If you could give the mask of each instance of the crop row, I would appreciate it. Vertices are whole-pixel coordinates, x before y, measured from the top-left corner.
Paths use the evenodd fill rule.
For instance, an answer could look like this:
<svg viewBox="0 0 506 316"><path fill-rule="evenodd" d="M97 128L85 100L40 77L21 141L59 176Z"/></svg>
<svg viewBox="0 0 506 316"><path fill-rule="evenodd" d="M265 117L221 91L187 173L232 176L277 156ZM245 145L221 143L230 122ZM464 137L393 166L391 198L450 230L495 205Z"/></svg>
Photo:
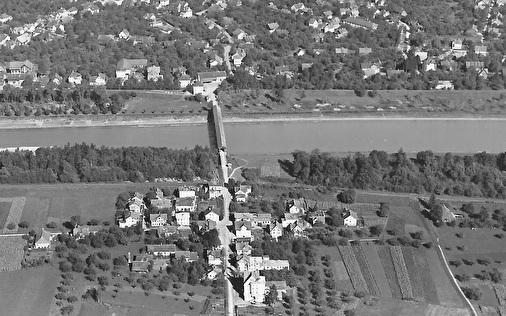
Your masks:
<svg viewBox="0 0 506 316"><path fill-rule="evenodd" d="M3 231L4 233L8 233L17 232L17 225L20 221L24 206L26 199L25 197L17 197L12 200L11 206L9 212ZM16 225L14 229L10 230L6 227L10 224L8 223L12 223Z"/></svg>
<svg viewBox="0 0 506 316"><path fill-rule="evenodd" d="M402 298L405 299L412 299L413 295L412 288L408 273L402 253L400 246L395 246L390 248L390 251L392 258L393 263L399 285L401 290Z"/></svg>
<svg viewBox="0 0 506 316"><path fill-rule="evenodd" d="M506 305L506 286L501 284L496 284L498 285L494 285L494 287L495 293L499 302L499 305L503 306Z"/></svg>
<svg viewBox="0 0 506 316"><path fill-rule="evenodd" d="M0 237L0 271L7 271L19 269L21 268L21 264L24 254L24 247L27 241L17 236L9 236L7 237Z"/></svg>
<svg viewBox="0 0 506 316"><path fill-rule="evenodd" d="M353 286L356 291L368 292L367 284L362 274L358 263L356 259L353 251L350 246L338 246L339 250Z"/></svg>
<svg viewBox="0 0 506 316"><path fill-rule="evenodd" d="M424 292L423 290L420 272L421 272L416 266L414 258L414 254L411 247L402 247L402 252L411 283L412 287L413 295L415 298L420 297L424 297Z"/></svg>
<svg viewBox="0 0 506 316"><path fill-rule="evenodd" d="M397 281L397 277L388 246L378 246L378 254L380 258L386 277L392 294L392 298L401 299L402 297L399 285Z"/></svg>
<svg viewBox="0 0 506 316"><path fill-rule="evenodd" d="M423 248L411 248L414 256L416 268L419 273L421 283L426 301L435 304L440 304L435 283L434 285L433 275L430 270L426 255L427 255Z"/></svg>
<svg viewBox="0 0 506 316"><path fill-rule="evenodd" d="M380 296L380 292L377 284L369 265L367 258L366 258L361 244L360 243L356 244L352 244L352 248L354 252L356 259L358 263L363 276L367 284L370 294Z"/></svg>

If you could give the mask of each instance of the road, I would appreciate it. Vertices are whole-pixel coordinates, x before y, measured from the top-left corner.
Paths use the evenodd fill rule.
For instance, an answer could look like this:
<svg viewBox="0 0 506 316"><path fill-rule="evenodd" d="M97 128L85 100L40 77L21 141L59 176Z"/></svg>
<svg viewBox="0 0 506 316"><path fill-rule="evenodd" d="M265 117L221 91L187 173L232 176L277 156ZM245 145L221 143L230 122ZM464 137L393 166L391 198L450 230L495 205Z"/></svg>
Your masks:
<svg viewBox="0 0 506 316"><path fill-rule="evenodd" d="M231 47L230 45L225 45L224 48L224 59L227 69L227 70L230 75L231 71L230 59L229 55Z"/></svg>
<svg viewBox="0 0 506 316"><path fill-rule="evenodd" d="M224 211L222 220L218 222L216 227L219 233L219 237L223 248L223 271L225 278L225 296L226 294L225 303L225 314L228 316L234 316L234 306L233 289L232 285L230 281L229 268L229 263L231 236L231 232L229 231L227 226L231 225L229 213L229 207L232 197L230 193L226 190L223 195L223 205Z"/></svg>

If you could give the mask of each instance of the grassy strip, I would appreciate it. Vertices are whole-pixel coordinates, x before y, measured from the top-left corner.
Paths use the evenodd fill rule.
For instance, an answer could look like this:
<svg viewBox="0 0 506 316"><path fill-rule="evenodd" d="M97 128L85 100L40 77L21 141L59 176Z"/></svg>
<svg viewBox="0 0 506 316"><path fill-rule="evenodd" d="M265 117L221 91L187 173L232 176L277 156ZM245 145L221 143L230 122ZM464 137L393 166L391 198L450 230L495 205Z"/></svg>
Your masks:
<svg viewBox="0 0 506 316"><path fill-rule="evenodd" d="M506 286L501 284L495 284L497 285L493 285L495 293L499 303L499 305L504 306L506 305Z"/></svg>
<svg viewBox="0 0 506 316"><path fill-rule="evenodd" d="M396 274L400 288L402 297L404 299L413 299L413 294L408 272L405 263L402 252L400 246L393 246L395 247L390 247L390 251Z"/></svg>
<svg viewBox="0 0 506 316"><path fill-rule="evenodd" d="M363 276L367 284L369 291L369 293L376 296L380 296L380 292L374 276L371 271L367 258L365 256L361 243L352 243L352 248L358 263Z"/></svg>
<svg viewBox="0 0 506 316"><path fill-rule="evenodd" d="M420 298L424 297L424 293L421 278L419 269L417 269L415 264L413 255L413 251L411 247L401 247L403 256L411 283L412 287L413 295L416 298Z"/></svg>
<svg viewBox="0 0 506 316"><path fill-rule="evenodd" d="M368 289L367 284L362 274L358 263L353 252L352 248L349 246L337 246L340 252L344 263L348 272L351 281L353 286L356 291L364 292L368 293Z"/></svg>
<svg viewBox="0 0 506 316"><path fill-rule="evenodd" d="M416 269L419 271L420 281L422 286L425 299L429 302L433 304L438 304L440 303L438 298L436 286L435 285L430 271L428 262L426 258L425 250L421 248L416 248L418 249L413 249L414 261Z"/></svg>
<svg viewBox="0 0 506 316"><path fill-rule="evenodd" d="M382 263L384 272L386 276L392 293L392 297L398 299L402 299L401 291L398 283L397 278L392 260L388 246L378 246L378 254Z"/></svg>

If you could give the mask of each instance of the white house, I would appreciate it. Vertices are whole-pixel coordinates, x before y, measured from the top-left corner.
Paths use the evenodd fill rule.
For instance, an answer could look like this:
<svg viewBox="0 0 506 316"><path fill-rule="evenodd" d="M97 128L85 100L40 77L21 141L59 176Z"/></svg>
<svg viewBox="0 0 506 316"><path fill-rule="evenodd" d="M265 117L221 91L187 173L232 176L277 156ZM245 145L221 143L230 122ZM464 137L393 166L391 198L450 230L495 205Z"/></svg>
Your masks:
<svg viewBox="0 0 506 316"><path fill-rule="evenodd" d="M265 276L260 276L258 272L253 272L245 275L244 280L244 284L243 288L244 290L243 297L246 302L259 303L263 303L265 295L266 281Z"/></svg>
<svg viewBox="0 0 506 316"><path fill-rule="evenodd" d="M178 78L180 88L182 89L186 88L191 82L191 77L185 74Z"/></svg>
<svg viewBox="0 0 506 316"><path fill-rule="evenodd" d="M346 226L353 227L357 226L358 216L356 212L350 210L343 213L342 215L345 227Z"/></svg>
<svg viewBox="0 0 506 316"><path fill-rule="evenodd" d="M247 221L240 221L234 223L235 232L236 238L251 238L251 229L252 227L251 222Z"/></svg>
<svg viewBox="0 0 506 316"><path fill-rule="evenodd" d="M52 239L51 233L50 232L43 229L42 230L41 235L39 239L35 242L34 247L36 249L45 249L50 248Z"/></svg>
<svg viewBox="0 0 506 316"><path fill-rule="evenodd" d="M176 221L177 225L180 226L189 226L190 224L190 212L185 211L183 212L179 212L175 213Z"/></svg>
<svg viewBox="0 0 506 316"><path fill-rule="evenodd" d="M279 237L281 237L283 234L283 228L282 224L276 221L277 222L272 223L269 228L269 233L271 237L277 241Z"/></svg>
<svg viewBox="0 0 506 316"><path fill-rule="evenodd" d="M142 213L138 212L129 212L129 214L125 216L125 218L121 220L119 220L118 224L120 228L132 227L137 225L138 223L142 223L143 225L143 218Z"/></svg>
<svg viewBox="0 0 506 316"><path fill-rule="evenodd" d="M175 205L176 212L195 212L196 208L196 197L195 196L191 197L180 198L176 200Z"/></svg>
<svg viewBox="0 0 506 316"><path fill-rule="evenodd" d="M73 71L68 78L68 82L71 84L75 85L79 85L82 84L82 75L80 73Z"/></svg>
<svg viewBox="0 0 506 316"><path fill-rule="evenodd" d="M211 199L215 199L221 196L222 196L224 190L226 190L225 187L224 187L220 185L210 185L208 191L208 198Z"/></svg>
<svg viewBox="0 0 506 316"><path fill-rule="evenodd" d="M162 244L158 245L147 245L147 252L148 252L156 256L167 256L174 255L177 249L175 245L173 244Z"/></svg>
<svg viewBox="0 0 506 316"><path fill-rule="evenodd" d="M219 220L219 215L216 211L212 209L207 209L205 213L205 219L207 220L211 220L215 222L218 222Z"/></svg>
<svg viewBox="0 0 506 316"><path fill-rule="evenodd" d="M166 225L167 221L167 214L150 214L150 219L151 227L157 227Z"/></svg>
<svg viewBox="0 0 506 316"><path fill-rule="evenodd" d="M195 197L196 195L196 190L194 187L188 186L180 186L178 189L178 197L181 198Z"/></svg>

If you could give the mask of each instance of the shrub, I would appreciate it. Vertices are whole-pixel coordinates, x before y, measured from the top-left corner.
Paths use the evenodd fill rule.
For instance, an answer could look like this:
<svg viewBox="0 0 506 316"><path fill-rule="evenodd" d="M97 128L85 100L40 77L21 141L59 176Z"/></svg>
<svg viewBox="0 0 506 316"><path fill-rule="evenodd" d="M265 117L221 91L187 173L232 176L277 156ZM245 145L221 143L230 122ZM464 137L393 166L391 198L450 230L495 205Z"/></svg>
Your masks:
<svg viewBox="0 0 506 316"><path fill-rule="evenodd" d="M461 288L465 296L470 299L475 300L477 301L481 299L482 295L482 292L476 287L463 287Z"/></svg>
<svg viewBox="0 0 506 316"><path fill-rule="evenodd" d="M463 263L459 260L452 260L448 262L450 263L449 264L456 267L458 267Z"/></svg>
<svg viewBox="0 0 506 316"><path fill-rule="evenodd" d="M21 221L18 223L18 227L21 228L28 228L29 226L29 222L27 221Z"/></svg>
<svg viewBox="0 0 506 316"><path fill-rule="evenodd" d="M7 227L8 230L13 230L17 227L16 226L15 224L11 222L11 223L8 224Z"/></svg>
<svg viewBox="0 0 506 316"><path fill-rule="evenodd" d="M351 204L355 202L356 198L356 192L354 189L351 189L343 191L342 192L338 194L337 199L341 202L347 204Z"/></svg>
<svg viewBox="0 0 506 316"><path fill-rule="evenodd" d="M477 259L477 262L482 265L485 265L486 266L490 264L490 260L486 258L479 258L481 259Z"/></svg>

